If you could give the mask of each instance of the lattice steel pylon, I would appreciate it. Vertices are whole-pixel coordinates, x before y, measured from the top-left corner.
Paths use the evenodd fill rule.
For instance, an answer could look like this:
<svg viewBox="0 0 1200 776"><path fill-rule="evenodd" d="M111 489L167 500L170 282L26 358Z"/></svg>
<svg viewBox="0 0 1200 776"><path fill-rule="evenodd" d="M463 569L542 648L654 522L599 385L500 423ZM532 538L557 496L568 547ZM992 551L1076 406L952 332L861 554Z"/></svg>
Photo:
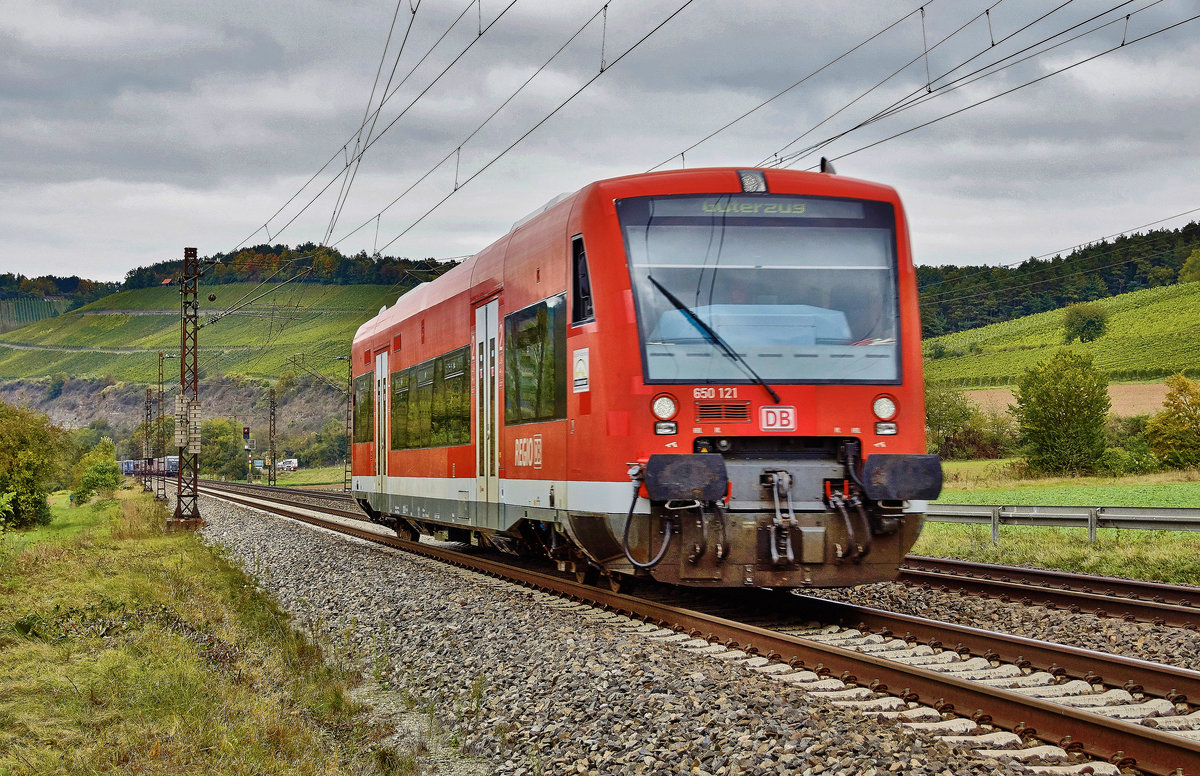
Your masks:
<svg viewBox="0 0 1200 776"><path fill-rule="evenodd" d="M198 281L201 274L196 248L185 248L183 271L180 278L181 312L181 342L180 353L181 369L180 392L177 399L176 441L179 453L179 463L177 479L177 495L174 517L176 521L201 521L198 505L198 478L200 442L198 384Z"/></svg>
<svg viewBox="0 0 1200 776"><path fill-rule="evenodd" d="M145 410L143 448L143 485L146 491L151 491L153 487L153 478L154 452L152 440L153 408L153 388L147 388L146 392L144 410Z"/></svg>
<svg viewBox="0 0 1200 776"><path fill-rule="evenodd" d="M166 432L164 416L164 359L176 357L173 354L169 355L159 352L158 357L158 380L157 413L155 432L155 456L157 461L155 482L156 486L156 501L166 501L166 478L168 471L166 459Z"/></svg>
<svg viewBox="0 0 1200 776"><path fill-rule="evenodd" d="M273 387L269 392L269 452L270 462L267 471L268 481L268 485L272 486L276 485L277 470L276 459L276 392Z"/></svg>

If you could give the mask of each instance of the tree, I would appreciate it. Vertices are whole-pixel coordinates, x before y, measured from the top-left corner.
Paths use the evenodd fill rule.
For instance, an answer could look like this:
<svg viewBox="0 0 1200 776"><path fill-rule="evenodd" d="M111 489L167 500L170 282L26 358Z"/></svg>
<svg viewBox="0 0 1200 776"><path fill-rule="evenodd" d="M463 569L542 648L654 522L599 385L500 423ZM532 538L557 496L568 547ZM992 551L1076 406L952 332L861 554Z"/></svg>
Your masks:
<svg viewBox="0 0 1200 776"><path fill-rule="evenodd" d="M1067 345L1077 338L1083 343L1093 341L1104 334L1107 326L1108 312L1106 308L1094 303L1078 303L1068 306L1064 312L1064 340Z"/></svg>
<svg viewBox="0 0 1200 776"><path fill-rule="evenodd" d="M335 418L329 420L298 455L305 466L311 466L332 465L342 463L346 456L346 438L344 421Z"/></svg>
<svg viewBox="0 0 1200 776"><path fill-rule="evenodd" d="M1009 408L1018 420L1025 459L1031 471L1046 473L1087 473L1093 471L1104 452L1106 417L1111 405L1107 390L1107 380L1093 365L1091 357L1063 348L1048 360L1027 369L1020 377L1015 395L1016 404Z"/></svg>
<svg viewBox="0 0 1200 776"><path fill-rule="evenodd" d="M1191 282L1200 281L1200 247L1191 252L1179 272L1178 279L1179 282Z"/></svg>
<svg viewBox="0 0 1200 776"><path fill-rule="evenodd" d="M1164 409L1153 417L1147 425L1146 433L1151 449L1157 458L1169 466L1180 468L1200 465L1200 385L1180 373L1166 379L1168 391L1164 401Z"/></svg>
<svg viewBox="0 0 1200 776"><path fill-rule="evenodd" d="M111 438L104 437L76 463L73 487L77 503L85 503L94 495L98 494L103 498L109 498L120 484L122 475L116 460L116 448Z"/></svg>
<svg viewBox="0 0 1200 776"><path fill-rule="evenodd" d="M54 483L61 475L70 445L67 432L51 423L48 417L25 408L16 408L0 401L0 495L7 496L13 527L44 525L50 521L49 505L46 498Z"/></svg>
<svg viewBox="0 0 1200 776"><path fill-rule="evenodd" d="M206 476L223 477L228 480L245 480L247 473L247 459L242 440L240 427L235 427L234 421L228 418L216 418L202 422L202 441L200 459L200 469Z"/></svg>

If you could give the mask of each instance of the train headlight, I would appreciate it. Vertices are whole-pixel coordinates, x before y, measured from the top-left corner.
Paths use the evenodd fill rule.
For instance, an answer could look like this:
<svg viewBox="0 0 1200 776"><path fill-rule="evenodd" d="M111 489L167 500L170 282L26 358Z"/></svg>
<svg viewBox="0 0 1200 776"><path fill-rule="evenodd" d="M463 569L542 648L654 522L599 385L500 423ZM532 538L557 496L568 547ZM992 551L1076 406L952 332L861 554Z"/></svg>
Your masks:
<svg viewBox="0 0 1200 776"><path fill-rule="evenodd" d="M898 432L897 425L892 422L877 422L875 425L875 433L880 436L887 435L896 435Z"/></svg>
<svg viewBox="0 0 1200 776"><path fill-rule="evenodd" d="M653 414L658 420L665 421L673 419L678 411L678 407L676 399L672 396L668 394L660 394L653 399L651 410Z"/></svg>
<svg viewBox="0 0 1200 776"><path fill-rule="evenodd" d="M895 402L892 398L886 395L881 395L874 399L872 407L874 413L878 420L883 421L887 421L891 420L895 417L897 410Z"/></svg>

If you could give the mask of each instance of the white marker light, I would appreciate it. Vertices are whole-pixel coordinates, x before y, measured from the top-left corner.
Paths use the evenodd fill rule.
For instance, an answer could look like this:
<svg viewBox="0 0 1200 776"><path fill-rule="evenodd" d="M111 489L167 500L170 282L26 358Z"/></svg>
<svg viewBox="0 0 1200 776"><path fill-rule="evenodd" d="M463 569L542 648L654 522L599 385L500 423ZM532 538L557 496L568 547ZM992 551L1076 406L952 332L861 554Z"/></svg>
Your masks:
<svg viewBox="0 0 1200 776"><path fill-rule="evenodd" d="M892 419L896 414L896 406L894 400L887 396L879 396L874 400L872 408L874 413L879 420L887 421Z"/></svg>
<svg viewBox="0 0 1200 776"><path fill-rule="evenodd" d="M652 405L652 412L657 419L662 420L671 420L676 414L678 410L678 406L676 400L668 394L660 394L654 398Z"/></svg>

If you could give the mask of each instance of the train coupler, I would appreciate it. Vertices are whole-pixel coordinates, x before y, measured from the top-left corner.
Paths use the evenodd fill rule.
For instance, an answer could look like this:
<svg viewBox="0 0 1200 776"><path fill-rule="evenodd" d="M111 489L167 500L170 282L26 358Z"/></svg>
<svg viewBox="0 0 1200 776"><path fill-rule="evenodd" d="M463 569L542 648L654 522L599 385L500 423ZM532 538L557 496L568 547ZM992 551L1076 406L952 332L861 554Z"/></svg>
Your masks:
<svg viewBox="0 0 1200 776"><path fill-rule="evenodd" d="M800 526L795 516L791 496L793 478L789 472L781 470L771 470L763 473L760 478L760 483L771 490L775 512L771 527L770 551L772 563L778 566L796 564L792 538L792 529ZM781 509L786 505L786 517Z"/></svg>
<svg viewBox="0 0 1200 776"><path fill-rule="evenodd" d="M852 492L848 494L834 488L827 482L826 487L826 499L831 510L840 515L845 526L848 546L844 548L839 544L835 545L835 557L838 562L849 561L860 564L871 549L872 528L864 506L858 495Z"/></svg>

